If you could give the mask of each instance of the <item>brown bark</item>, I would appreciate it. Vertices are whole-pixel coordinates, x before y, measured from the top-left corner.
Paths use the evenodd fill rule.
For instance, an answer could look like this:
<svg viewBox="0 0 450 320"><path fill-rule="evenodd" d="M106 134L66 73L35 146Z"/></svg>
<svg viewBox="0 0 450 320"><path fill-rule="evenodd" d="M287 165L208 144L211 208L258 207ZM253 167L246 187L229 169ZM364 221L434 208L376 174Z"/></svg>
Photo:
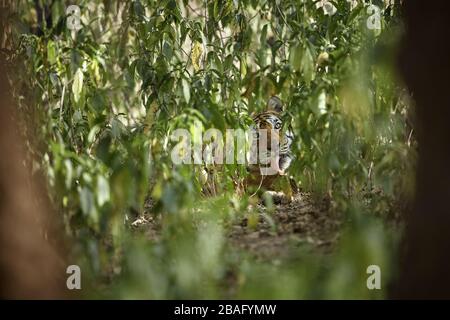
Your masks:
<svg viewBox="0 0 450 320"><path fill-rule="evenodd" d="M45 185L37 175L31 175L29 167L25 166L26 154L24 141L19 132L16 110L11 98L7 80L4 56L0 57L0 166L0 298L21 299L38 299L63 298L67 294L65 269L66 265L60 251L63 247L54 230L61 229L58 225L58 220L48 201ZM2 7L2 14L0 18L1 46L2 53L10 50L10 28L4 19L9 16L4 12L9 7Z"/></svg>

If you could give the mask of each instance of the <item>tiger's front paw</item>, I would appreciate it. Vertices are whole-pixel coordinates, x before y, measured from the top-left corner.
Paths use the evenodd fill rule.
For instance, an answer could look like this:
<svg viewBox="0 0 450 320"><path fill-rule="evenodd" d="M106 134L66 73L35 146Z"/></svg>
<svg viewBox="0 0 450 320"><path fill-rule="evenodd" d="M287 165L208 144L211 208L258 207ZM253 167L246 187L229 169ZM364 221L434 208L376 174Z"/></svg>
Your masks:
<svg viewBox="0 0 450 320"><path fill-rule="evenodd" d="M272 203L277 205L282 204L287 204L291 202L292 198L282 192L272 191L265 191L262 196L263 203L266 205L270 198Z"/></svg>

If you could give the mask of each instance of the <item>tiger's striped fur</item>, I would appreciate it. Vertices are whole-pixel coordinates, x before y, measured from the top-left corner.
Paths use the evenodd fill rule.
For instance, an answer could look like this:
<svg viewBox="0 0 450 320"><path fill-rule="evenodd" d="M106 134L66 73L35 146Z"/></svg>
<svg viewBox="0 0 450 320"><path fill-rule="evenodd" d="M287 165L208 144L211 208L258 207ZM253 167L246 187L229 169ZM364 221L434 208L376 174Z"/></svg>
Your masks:
<svg viewBox="0 0 450 320"><path fill-rule="evenodd" d="M274 96L269 99L265 111L257 114L252 117L254 124L252 131L253 138L255 145L259 147L260 130L265 128L267 135L267 149L260 154L258 149L257 156L265 155L266 160L259 158L257 164L247 166L249 173L249 177L243 183L244 187L258 186L263 188L263 190L270 190L273 184L278 177L286 175L286 172L290 166L293 159L291 148L294 138L292 131L283 127L283 123L281 117L283 110L282 102L279 98ZM201 173L202 177L203 193L206 195L217 195L217 190L215 180L216 175L215 172L220 171L221 165L215 164L208 167L204 166ZM270 160L275 156L271 149L271 139L273 138L279 147L279 151L275 153L276 172L272 175L261 174L265 166L270 166ZM210 143L207 147L214 147Z"/></svg>
<svg viewBox="0 0 450 320"><path fill-rule="evenodd" d="M285 175L292 162L293 158L291 148L294 138L292 131L287 128L283 128L283 123L281 117L283 110L283 106L281 101L278 97L274 96L269 99L265 111L257 114L252 117L255 124L253 132L253 137L256 141L256 145L259 145L260 135L266 133L261 130L266 130L267 136L267 143L266 150L262 150L262 154L265 154L267 158L276 157L276 159L272 159L276 165L277 174L271 175L265 175L263 169L270 165L269 159L260 159L262 161L256 165L249 166L249 171L251 172L251 176L249 180L249 184L259 184L266 189L271 189L273 183L277 177ZM276 145L279 145L279 150L272 152L271 147L271 142L273 138Z"/></svg>

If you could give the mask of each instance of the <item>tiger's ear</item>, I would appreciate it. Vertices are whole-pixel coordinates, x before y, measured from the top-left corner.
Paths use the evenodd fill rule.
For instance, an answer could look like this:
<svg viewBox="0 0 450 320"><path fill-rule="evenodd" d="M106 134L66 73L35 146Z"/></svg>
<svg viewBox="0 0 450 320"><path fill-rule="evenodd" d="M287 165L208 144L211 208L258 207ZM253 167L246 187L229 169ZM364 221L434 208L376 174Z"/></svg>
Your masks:
<svg viewBox="0 0 450 320"><path fill-rule="evenodd" d="M267 110L272 111L276 111L274 112L280 113L283 111L283 107L281 99L276 96L272 96L268 101L267 106Z"/></svg>

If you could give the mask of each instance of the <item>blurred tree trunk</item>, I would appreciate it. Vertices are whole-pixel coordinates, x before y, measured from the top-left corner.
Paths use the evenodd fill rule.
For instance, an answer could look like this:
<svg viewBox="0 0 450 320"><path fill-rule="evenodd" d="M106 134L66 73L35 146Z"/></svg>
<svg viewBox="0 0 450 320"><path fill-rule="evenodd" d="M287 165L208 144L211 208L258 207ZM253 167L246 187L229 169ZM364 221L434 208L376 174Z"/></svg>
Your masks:
<svg viewBox="0 0 450 320"><path fill-rule="evenodd" d="M450 1L435 1L415 0L403 2L406 29L400 53L399 66L404 79L411 92L416 103L417 123L417 136L419 144L419 157L416 178L415 198L413 208L407 217L405 235L401 253L400 269L391 291L391 298L450 298L450 91L448 78L450 74L450 54L448 38L450 31Z"/></svg>
<svg viewBox="0 0 450 320"><path fill-rule="evenodd" d="M8 17L7 10L11 9L7 1L1 3L0 30L0 91L1 95L0 106L0 255L0 298L38 299L61 298L66 297L67 290L66 285L65 263L62 252L63 246L57 230L62 230L57 218L49 203L44 181L36 175L31 175L30 168L25 165L27 157L23 138L19 132L17 109L11 100L9 84L6 75L6 61L4 53L12 50L10 35L11 27L6 20Z"/></svg>

